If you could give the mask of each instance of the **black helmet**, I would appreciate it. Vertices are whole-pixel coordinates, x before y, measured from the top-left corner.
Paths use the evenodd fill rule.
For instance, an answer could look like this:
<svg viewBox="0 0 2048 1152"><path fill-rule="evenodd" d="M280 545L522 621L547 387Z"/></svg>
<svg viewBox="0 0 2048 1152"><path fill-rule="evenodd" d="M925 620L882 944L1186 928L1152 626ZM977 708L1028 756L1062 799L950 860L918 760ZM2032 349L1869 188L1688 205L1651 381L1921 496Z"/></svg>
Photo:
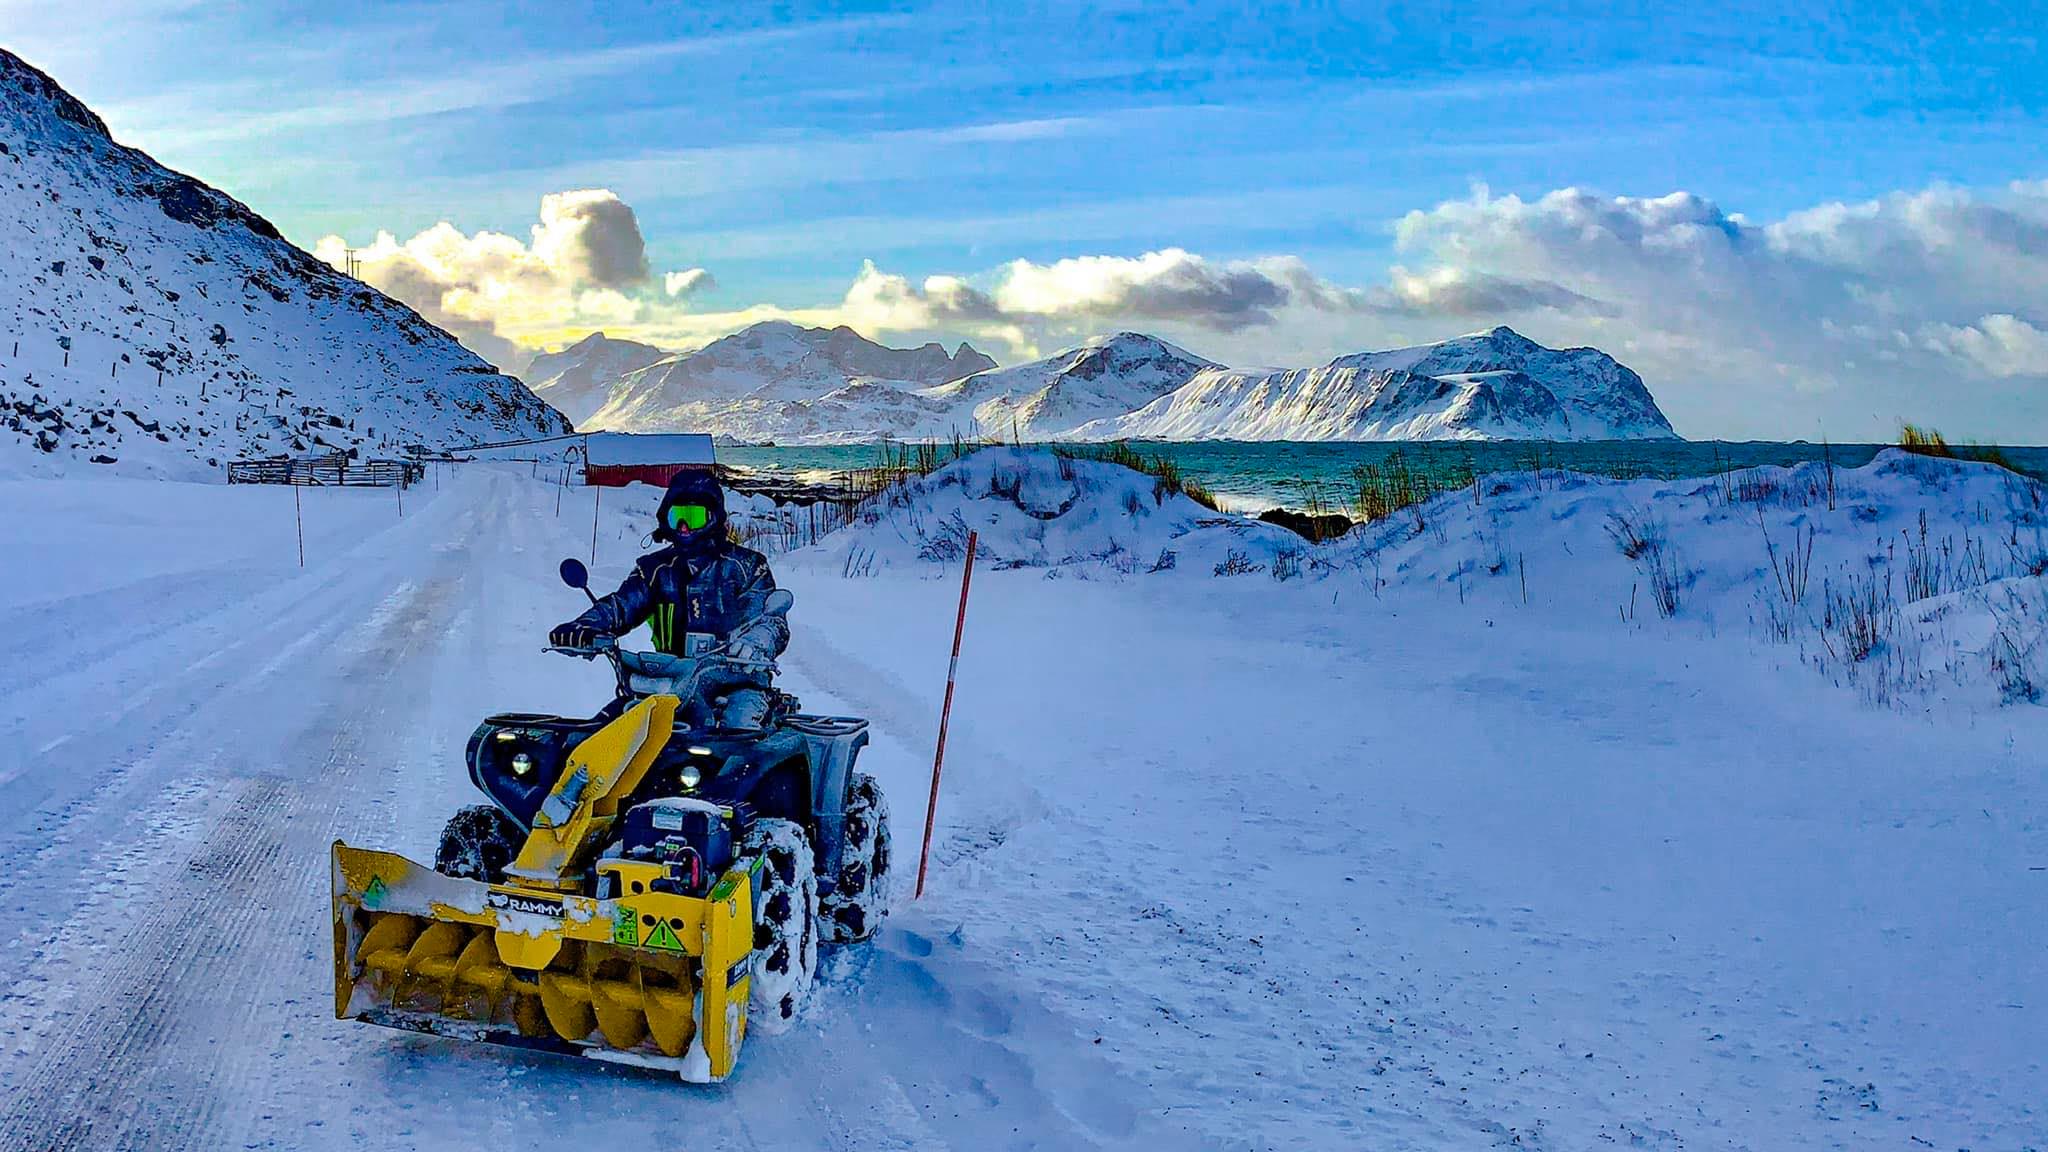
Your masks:
<svg viewBox="0 0 2048 1152"><path fill-rule="evenodd" d="M657 512L657 523L652 534L655 540L671 542L690 552L708 552L724 546L727 529L727 515L722 487L713 473L699 469L684 469L676 473L669 484Z"/></svg>

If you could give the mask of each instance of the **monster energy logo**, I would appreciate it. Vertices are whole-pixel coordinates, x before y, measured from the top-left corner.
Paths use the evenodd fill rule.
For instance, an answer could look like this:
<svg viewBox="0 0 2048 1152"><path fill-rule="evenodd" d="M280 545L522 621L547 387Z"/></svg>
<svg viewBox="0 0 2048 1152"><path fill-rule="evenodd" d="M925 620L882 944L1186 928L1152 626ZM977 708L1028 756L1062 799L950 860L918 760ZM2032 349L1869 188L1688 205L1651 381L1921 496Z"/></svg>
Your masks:
<svg viewBox="0 0 2048 1152"><path fill-rule="evenodd" d="M662 653L671 654L676 652L675 610L676 606L672 603L660 603L655 606L651 622L651 628L656 649Z"/></svg>

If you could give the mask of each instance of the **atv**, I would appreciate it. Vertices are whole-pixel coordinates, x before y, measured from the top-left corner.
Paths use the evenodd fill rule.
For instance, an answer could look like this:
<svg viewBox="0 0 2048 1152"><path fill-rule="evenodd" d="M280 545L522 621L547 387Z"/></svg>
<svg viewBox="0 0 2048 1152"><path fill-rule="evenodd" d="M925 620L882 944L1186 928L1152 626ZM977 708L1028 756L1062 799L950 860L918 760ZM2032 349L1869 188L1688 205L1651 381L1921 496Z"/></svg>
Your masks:
<svg viewBox="0 0 2048 1152"><path fill-rule="evenodd" d="M803 714L794 698L771 688L768 717L759 729L724 729L707 722L701 694L735 674L774 672L774 664L738 660L705 636L692 635L680 655L625 650L608 637L589 649L548 649L614 665L617 697L590 719L519 713L490 716L473 733L465 751L470 778L489 803L461 809L448 821L431 870L396 854L333 844L332 872L336 1016L419 1032L563 1052L671 1070L690 1082L716 1082L732 1073L747 1029L783 1032L797 1019L811 986L819 945L863 942L884 916L891 847L886 802L874 779L854 769L869 734L866 720ZM590 596L585 566L572 559L560 565L564 582ZM764 613L786 614L793 598L781 590L768 595Z"/></svg>

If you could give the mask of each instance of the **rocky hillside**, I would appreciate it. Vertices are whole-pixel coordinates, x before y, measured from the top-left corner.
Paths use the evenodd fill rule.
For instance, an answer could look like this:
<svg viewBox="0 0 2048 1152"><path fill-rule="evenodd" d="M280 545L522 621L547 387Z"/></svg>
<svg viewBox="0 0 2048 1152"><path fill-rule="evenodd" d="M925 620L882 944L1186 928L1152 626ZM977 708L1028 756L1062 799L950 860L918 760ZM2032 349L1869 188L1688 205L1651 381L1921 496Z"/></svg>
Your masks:
<svg viewBox="0 0 2048 1152"><path fill-rule="evenodd" d="M218 475L211 467L229 459L336 449L377 456L413 443L435 445L558 433L569 424L518 381L500 374L409 308L323 264L282 238L275 226L229 196L113 140L101 119L30 64L0 50L0 343L0 470L57 471L76 463L155 475Z"/></svg>
<svg viewBox="0 0 2048 1152"><path fill-rule="evenodd" d="M1491 439L1599 440L1672 438L1676 435L1638 375L1596 348L1550 350L1503 326L1488 331L1430 345L1342 356L1321 367L1252 372L1213 367L1197 373L1181 387L1134 412L1088 424L1073 433L1079 439L1392 440Z"/></svg>

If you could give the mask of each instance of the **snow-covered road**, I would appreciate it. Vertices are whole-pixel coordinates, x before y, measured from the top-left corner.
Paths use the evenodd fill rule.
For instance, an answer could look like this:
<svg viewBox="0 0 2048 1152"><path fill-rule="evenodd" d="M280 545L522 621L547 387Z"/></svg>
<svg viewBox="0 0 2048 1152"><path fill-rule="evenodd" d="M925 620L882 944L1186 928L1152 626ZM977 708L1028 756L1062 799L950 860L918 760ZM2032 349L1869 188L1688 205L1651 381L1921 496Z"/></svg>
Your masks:
<svg viewBox="0 0 2048 1152"><path fill-rule="evenodd" d="M282 505L283 562L207 567L208 555L250 556L233 544L251 525L201 519L158 527L131 521L119 547L159 551L146 565L187 572L63 597L59 586L14 584L5 617L7 810L0 817L0 905L9 920L0 969L0 1148L538 1147L558 1133L661 1147L797 1148L962 1147L999 1132L1011 1146L1069 1147L1136 1134L1134 1110L1090 1081L1088 1056L1046 1079L995 1035L1043 1027L1030 1018L999 1026L1000 1010L914 931L897 931L870 956L834 958L815 1030L749 1047L743 1078L721 1089L691 1090L666 1077L425 1039L332 1021L325 853L336 836L428 855L441 819L467 797L459 750L475 720L494 708L592 706L607 689L589 667L539 653L546 625L574 608L573 594L552 581L555 558L588 547L588 522L555 518L554 492L507 471L477 469L418 496L400 523L386 493L309 493L309 568L292 568L290 505ZM64 534L79 547L103 551L116 524L69 519ZM199 490L198 499L248 500L246 491ZM136 500L175 486L119 486ZM8 571L26 581L34 562Z"/></svg>
<svg viewBox="0 0 2048 1152"><path fill-rule="evenodd" d="M2045 1143L2048 872L2041 709L1912 715L1880 710L1747 643L1614 627L1601 633L1495 605L1379 600L1357 583L1141 578L1101 584L992 571L976 578L930 896L899 911L876 947L828 957L808 1026L748 1045L735 1080L708 1090L625 1069L389 1032L331 1020L325 850L336 836L427 856L442 818L469 797L461 742L489 710L594 708L609 688L604 672L538 651L546 626L576 608L553 564L590 548L590 493L550 489L514 469L477 466L411 492L401 521L388 492L308 492L307 568L296 568L289 497L280 491L98 481L9 484L0 556L0 1148L523 1148L578 1142L702 1148L1451 1147L2026 1147ZM892 794L906 854L916 835L957 584L900 572L862 581L795 557L777 569L798 597L785 682L812 709L869 715L879 735L863 762ZM632 556L627 501L607 497L597 577L616 579Z"/></svg>

